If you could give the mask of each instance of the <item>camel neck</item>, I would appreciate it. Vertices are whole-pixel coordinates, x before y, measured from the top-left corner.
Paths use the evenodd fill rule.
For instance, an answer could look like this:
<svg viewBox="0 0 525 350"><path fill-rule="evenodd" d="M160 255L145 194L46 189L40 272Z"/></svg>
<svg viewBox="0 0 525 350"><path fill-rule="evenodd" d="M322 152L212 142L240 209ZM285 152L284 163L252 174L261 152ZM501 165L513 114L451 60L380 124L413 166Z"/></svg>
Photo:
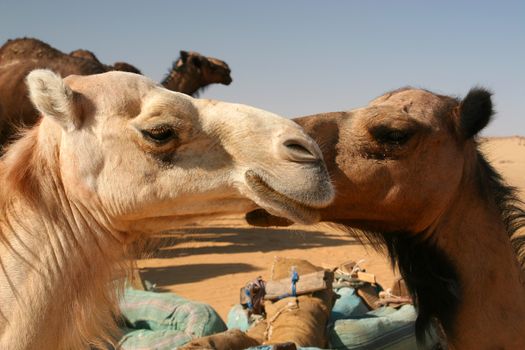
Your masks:
<svg viewBox="0 0 525 350"><path fill-rule="evenodd" d="M2 299L0 325L0 349L62 349L61 344L77 344L79 349L86 336L93 336L97 332L104 334L104 329L94 329L93 325L102 324L109 327L112 321L110 303L114 298L111 286L115 273L114 262L118 261L122 252L115 237L80 203L73 202L68 197L60 176L58 142L55 138L46 138L46 145L37 145L39 152L34 150L30 153L40 158L23 159L31 169L25 175L31 183L26 185L16 184L12 195L2 203L0 222L1 237L0 252L2 270L0 274L1 295ZM21 151L20 157L24 157L23 152L15 147L14 152Z"/></svg>
<svg viewBox="0 0 525 350"><path fill-rule="evenodd" d="M457 196L449 209L440 220L432 235L436 249L446 253L446 257L457 275L458 299L454 317L442 322L451 346L458 349L517 349L525 348L525 340L521 325L525 324L525 291L523 283L523 274L510 240L508 228L503 219L507 215L501 212L501 208L509 205L497 201L512 199L507 195L501 196L494 192L509 190L493 178L496 173L486 174L485 171L494 172L492 168L482 170L477 177L467 176L461 185L461 193ZM483 168L489 164L482 159ZM476 168L477 175L481 171Z"/></svg>
<svg viewBox="0 0 525 350"><path fill-rule="evenodd" d="M180 92L192 96L202 87L199 77L191 72L185 69L173 69L164 80L161 84L166 88L170 90Z"/></svg>

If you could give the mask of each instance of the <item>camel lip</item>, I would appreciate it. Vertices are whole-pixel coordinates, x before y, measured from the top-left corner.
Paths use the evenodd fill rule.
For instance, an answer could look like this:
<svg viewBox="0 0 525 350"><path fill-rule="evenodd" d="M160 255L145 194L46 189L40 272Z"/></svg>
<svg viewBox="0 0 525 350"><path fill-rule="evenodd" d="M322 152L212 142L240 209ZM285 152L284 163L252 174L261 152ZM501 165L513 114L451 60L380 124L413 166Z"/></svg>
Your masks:
<svg viewBox="0 0 525 350"><path fill-rule="evenodd" d="M318 222L320 219L320 215L318 209L300 202L283 194L272 187L258 174L252 170L248 170L245 174L246 183L258 198L254 200L258 205L271 214L277 217L282 217L297 223L306 224L312 224Z"/></svg>
<svg viewBox="0 0 525 350"><path fill-rule="evenodd" d="M262 227L284 227L289 226L294 223L286 218L275 216L269 213L265 209L259 208L249 212L245 214L245 219L248 224L253 226Z"/></svg>

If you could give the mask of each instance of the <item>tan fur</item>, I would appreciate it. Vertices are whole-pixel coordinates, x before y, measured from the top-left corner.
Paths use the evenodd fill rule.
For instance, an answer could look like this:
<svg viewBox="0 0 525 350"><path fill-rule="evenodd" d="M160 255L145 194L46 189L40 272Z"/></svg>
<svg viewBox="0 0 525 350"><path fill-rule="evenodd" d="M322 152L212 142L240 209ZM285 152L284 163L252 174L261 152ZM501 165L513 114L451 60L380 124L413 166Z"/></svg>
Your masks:
<svg viewBox="0 0 525 350"><path fill-rule="evenodd" d="M296 124L267 112L246 106L194 99L162 88L148 79L135 74L116 72L87 76L71 76L64 80L49 71L37 71L28 78L33 101L44 115L42 122L9 147L0 163L0 349L20 350L33 349L88 349L89 345L101 347L115 335L115 301L128 265L126 258L131 243L149 234L172 228L185 222L227 213L243 213L255 207L255 203L281 215L304 222L312 221L307 211L297 214L289 209L288 201L306 208L327 205L334 195L319 150ZM304 152L311 152L316 158L306 164L285 146L290 139L303 144ZM155 130L159 125L175 132L165 143L156 144L143 133ZM263 178L269 187L261 190L244 175L249 171ZM82 124L69 129L67 122L82 117ZM71 102L72 108L61 108ZM282 193L276 201L274 193Z"/></svg>
<svg viewBox="0 0 525 350"><path fill-rule="evenodd" d="M74 93L63 81L60 77L47 70L34 70L27 76L26 80L29 90L30 98L37 109L47 116L52 118L58 123L67 131L71 131L81 126L82 121L75 108Z"/></svg>

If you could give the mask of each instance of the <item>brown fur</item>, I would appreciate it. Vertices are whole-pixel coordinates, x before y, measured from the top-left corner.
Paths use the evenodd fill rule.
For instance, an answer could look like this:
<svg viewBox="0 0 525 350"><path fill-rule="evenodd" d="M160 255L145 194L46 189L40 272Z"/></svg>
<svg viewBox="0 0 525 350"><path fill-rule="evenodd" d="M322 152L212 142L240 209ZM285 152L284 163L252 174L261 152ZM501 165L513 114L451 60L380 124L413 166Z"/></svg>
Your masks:
<svg viewBox="0 0 525 350"><path fill-rule="evenodd" d="M96 55L92 52L88 50L82 49L78 49L69 53L69 55L73 57L77 57L85 59L89 59L94 61L98 63L101 63Z"/></svg>
<svg viewBox="0 0 525 350"><path fill-rule="evenodd" d="M179 59L175 61L170 71L161 84L168 89L185 93L189 95L198 96L200 90L213 83L218 83L228 85L232 82L230 67L223 61L210 57L206 57L196 52L190 51L191 52L181 51Z"/></svg>
<svg viewBox="0 0 525 350"><path fill-rule="evenodd" d="M16 60L23 59L54 59L62 57L63 53L44 42L31 38L21 38L17 39L7 40L1 48L0 46L0 65Z"/></svg>
<svg viewBox="0 0 525 350"><path fill-rule="evenodd" d="M138 74L142 74L140 70L132 65L128 63L124 62L115 62L112 66L108 65L103 66L109 71L114 70L119 71L123 71ZM75 57L92 60L98 63L102 64L98 59L94 53L88 50L82 49L78 49L73 51L68 55Z"/></svg>
<svg viewBox="0 0 525 350"><path fill-rule="evenodd" d="M486 125L492 112L489 93L476 88L462 101L423 90L404 88L384 95L372 101L367 107L347 112L327 113L295 119L320 144L337 193L332 205L321 211L321 219L365 230L366 238L379 247L386 247L394 263L398 265L418 305L418 332L420 337L431 320L437 318L445 331L450 347L460 349L525 349L523 327L525 320L525 295L524 278L515 251L522 249L524 243L518 240L514 251L510 240L525 223L525 214L517 197L479 152L475 134ZM271 217L249 217L252 222L272 223Z"/></svg>

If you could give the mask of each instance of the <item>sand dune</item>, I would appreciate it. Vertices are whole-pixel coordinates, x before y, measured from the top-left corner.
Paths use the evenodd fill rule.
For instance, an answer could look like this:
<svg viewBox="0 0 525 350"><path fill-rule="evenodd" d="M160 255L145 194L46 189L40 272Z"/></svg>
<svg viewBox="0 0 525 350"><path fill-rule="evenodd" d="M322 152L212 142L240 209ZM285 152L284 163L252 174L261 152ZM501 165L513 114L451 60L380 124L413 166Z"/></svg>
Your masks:
<svg viewBox="0 0 525 350"><path fill-rule="evenodd" d="M328 225L305 226L295 225L286 229L267 229L253 228L246 225L242 217L227 217L175 232L157 239L161 247L153 257L138 262L143 278L150 280L163 290L172 291L188 298L211 304L225 320L229 308L239 300L239 289L247 282L260 275L269 279L271 265L275 255L307 259L315 264L330 267L336 266L348 260L366 259L364 265L368 271L376 274L380 283L386 287L390 286L395 278L395 274L385 257L369 247L360 244L343 231ZM491 162L502 174L508 183L519 188L521 197L525 200L525 138L516 136L501 138L485 138L481 140L483 151Z"/></svg>
<svg viewBox="0 0 525 350"><path fill-rule="evenodd" d="M518 188L520 191L521 198L525 198L525 137L517 136L512 137L486 138L481 140L482 147L481 148L495 168L501 173L508 183Z"/></svg>

